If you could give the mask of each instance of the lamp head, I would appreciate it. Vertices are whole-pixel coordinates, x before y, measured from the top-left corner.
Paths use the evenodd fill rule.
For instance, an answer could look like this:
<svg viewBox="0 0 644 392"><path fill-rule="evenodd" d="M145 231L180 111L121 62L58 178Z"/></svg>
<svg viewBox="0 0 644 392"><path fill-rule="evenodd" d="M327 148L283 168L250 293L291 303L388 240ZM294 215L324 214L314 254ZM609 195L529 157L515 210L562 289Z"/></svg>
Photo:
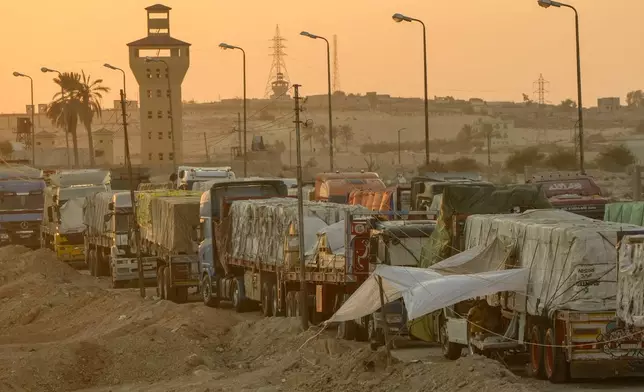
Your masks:
<svg viewBox="0 0 644 392"><path fill-rule="evenodd" d="M18 77L24 76L24 75L18 72L13 72L13 76Z"/></svg>
<svg viewBox="0 0 644 392"><path fill-rule="evenodd" d="M558 7L562 6L560 5L562 4L552 0L537 0L539 6L540 6L544 8L548 8L551 6Z"/></svg>
<svg viewBox="0 0 644 392"><path fill-rule="evenodd" d="M392 17L393 20L398 23L403 22L403 21L410 22L412 21L411 18L404 15L400 13L395 13Z"/></svg>
<svg viewBox="0 0 644 392"><path fill-rule="evenodd" d="M302 31L300 34L300 35L314 39L316 39L319 37L306 31Z"/></svg>
<svg viewBox="0 0 644 392"><path fill-rule="evenodd" d="M104 67L108 68L112 70L117 70L117 68L113 66L108 63L106 63L105 62Z"/></svg>
<svg viewBox="0 0 644 392"><path fill-rule="evenodd" d="M223 43L223 42L219 44L219 47L223 50L233 49L234 48L230 45L226 43Z"/></svg>

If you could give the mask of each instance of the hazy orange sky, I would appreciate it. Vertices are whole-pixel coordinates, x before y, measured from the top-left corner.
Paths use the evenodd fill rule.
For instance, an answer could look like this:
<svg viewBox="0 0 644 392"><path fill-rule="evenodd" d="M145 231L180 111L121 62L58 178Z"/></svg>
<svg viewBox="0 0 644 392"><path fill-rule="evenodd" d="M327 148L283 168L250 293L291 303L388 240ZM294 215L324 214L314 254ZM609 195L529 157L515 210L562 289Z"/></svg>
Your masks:
<svg viewBox="0 0 644 392"><path fill-rule="evenodd" d="M376 91L397 96L422 96L422 37L420 24L393 23L390 15L399 12L424 20L428 28L429 95L475 96L490 100L520 100L523 92L532 95L533 83L541 72L550 83L547 100L557 103L568 96L576 100L574 36L574 18L571 9L539 8L535 0L335 0L313 1L291 0L246 0L228 1L206 0L164 0L171 8L172 36L192 44L191 65L183 86L183 98L208 101L241 95L241 53L219 50L217 46L222 41L245 48L248 54L248 97L262 97L271 63L269 41L278 23L286 40L287 66L291 82L301 84L303 95L326 92L325 43L298 36L301 29L327 37L338 36L341 88L348 92ZM113 90L106 102L107 107L117 98L121 75L101 67L106 61L129 70L126 43L146 36L146 7L156 2L149 0L58 0L0 0L0 41L3 57L0 63L0 112L22 112L29 99L28 79L12 77L13 70L32 75L35 85L35 103L47 103L56 91L50 74L40 73L40 67L45 66L63 71L82 71L103 79ZM584 106L595 106L597 96L624 96L629 90L641 88L644 26L641 22L644 6L643 0L570 0L580 12ZM132 75L128 74L130 98L138 98L138 90Z"/></svg>

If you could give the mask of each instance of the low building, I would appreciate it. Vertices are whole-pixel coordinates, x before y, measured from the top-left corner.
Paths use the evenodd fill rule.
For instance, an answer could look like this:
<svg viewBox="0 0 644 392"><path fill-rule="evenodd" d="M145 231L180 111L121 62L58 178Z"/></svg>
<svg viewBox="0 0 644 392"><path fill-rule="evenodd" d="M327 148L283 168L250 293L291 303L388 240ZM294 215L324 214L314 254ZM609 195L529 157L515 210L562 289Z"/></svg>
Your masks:
<svg viewBox="0 0 644 392"><path fill-rule="evenodd" d="M597 103L598 113L611 113L615 112L619 110L621 106L619 97L604 97L602 98L598 98Z"/></svg>

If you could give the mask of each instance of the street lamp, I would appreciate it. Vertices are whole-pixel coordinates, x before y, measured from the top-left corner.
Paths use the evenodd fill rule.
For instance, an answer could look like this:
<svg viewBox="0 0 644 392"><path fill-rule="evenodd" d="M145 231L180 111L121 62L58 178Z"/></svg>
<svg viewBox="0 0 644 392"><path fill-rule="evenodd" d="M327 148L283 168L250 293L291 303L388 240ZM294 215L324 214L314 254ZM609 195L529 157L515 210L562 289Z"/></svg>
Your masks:
<svg viewBox="0 0 644 392"><path fill-rule="evenodd" d="M64 101L64 88L62 82L62 75L59 71L45 67L41 67L41 71L44 73L56 73L59 75L59 79L61 82L61 100ZM72 167L71 166L71 162L69 144L69 134L67 129L65 129L66 152L68 164L68 168Z"/></svg>
<svg viewBox="0 0 644 392"><path fill-rule="evenodd" d="M424 73L424 105L425 127L425 159L426 165L429 165L430 160L429 141L429 122L428 99L428 87L427 64L427 55L426 32L426 26L421 20L403 15L404 14L396 13L391 17L396 23L405 22L417 22L421 24L423 29L423 45L424 67L423 69Z"/></svg>
<svg viewBox="0 0 644 392"><path fill-rule="evenodd" d="M32 158L32 164L35 168L35 124L34 115L35 111L34 102L34 94L33 79L28 75L17 72L13 72L13 76L18 77L25 77L30 79L31 95L31 136Z"/></svg>
<svg viewBox="0 0 644 392"><path fill-rule="evenodd" d="M172 103L171 80L170 69L168 64L164 59L147 57L145 59L145 63L155 62L164 64L166 68L168 94L170 118L170 131L172 136L171 140L172 146L172 151L173 171L176 175L177 169L176 162L177 156L175 146L175 140L176 136L174 126L174 115Z"/></svg>
<svg viewBox="0 0 644 392"><path fill-rule="evenodd" d="M126 75L124 70L118 67L116 67L108 63L105 63L104 66L105 67L112 70L119 71L122 73L123 79L123 88L125 97L127 97L126 90Z"/></svg>
<svg viewBox="0 0 644 392"><path fill-rule="evenodd" d="M583 117L582 90L581 70L580 47L579 20L578 13L574 6L552 0L537 0L538 5L544 8L549 8L550 6L559 8L563 7L572 9L574 11L575 19L576 49L577 82L577 91L578 95L577 104L578 111L579 147L579 165L581 174L585 174L584 161L583 134L584 136Z"/></svg>
<svg viewBox="0 0 644 392"><path fill-rule="evenodd" d="M246 54L244 49L240 47L231 45L224 43L220 43L219 46L222 50L234 50L236 49L242 51L243 65L243 128L243 169L244 177L247 177L247 111L246 83Z"/></svg>
<svg viewBox="0 0 644 392"><path fill-rule="evenodd" d="M332 101L331 78L331 69L330 52L330 48L329 41L324 37L312 34L306 31L302 31L300 35L313 39L321 39L326 42L327 52L327 72L328 94L328 116L329 138L329 152L330 166L330 170L332 173L334 169L333 156L333 136L332 113Z"/></svg>
<svg viewBox="0 0 644 392"><path fill-rule="evenodd" d="M406 128L401 128L397 130L398 136L398 162L400 166L401 164L401 139L400 134L401 136L401 131L406 130Z"/></svg>

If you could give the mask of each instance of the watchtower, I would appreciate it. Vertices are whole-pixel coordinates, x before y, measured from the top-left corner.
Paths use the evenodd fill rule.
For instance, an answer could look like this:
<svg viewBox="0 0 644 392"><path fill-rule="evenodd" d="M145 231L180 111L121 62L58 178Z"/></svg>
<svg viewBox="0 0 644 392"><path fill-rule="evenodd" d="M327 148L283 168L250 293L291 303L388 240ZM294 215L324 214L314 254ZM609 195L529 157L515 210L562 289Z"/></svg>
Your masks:
<svg viewBox="0 0 644 392"><path fill-rule="evenodd" d="M139 85L141 141L141 161L144 166L167 166L183 162L182 97L181 86L190 64L189 50L190 44L171 37L170 32L170 7L159 4L147 7L147 37L128 43L130 67ZM174 157L172 138L175 138L174 145ZM172 125L176 134L172 135Z"/></svg>

